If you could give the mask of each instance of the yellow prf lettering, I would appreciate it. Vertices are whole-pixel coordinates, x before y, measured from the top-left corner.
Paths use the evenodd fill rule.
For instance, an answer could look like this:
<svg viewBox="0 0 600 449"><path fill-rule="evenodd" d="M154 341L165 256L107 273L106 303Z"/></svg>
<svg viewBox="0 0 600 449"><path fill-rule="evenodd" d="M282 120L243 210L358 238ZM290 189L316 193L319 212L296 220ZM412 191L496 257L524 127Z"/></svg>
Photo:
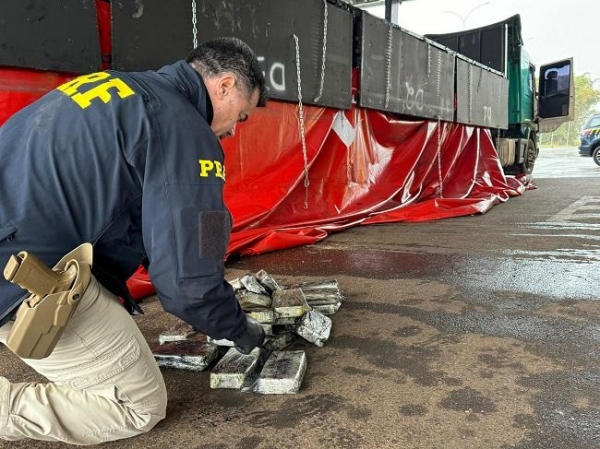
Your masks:
<svg viewBox="0 0 600 449"><path fill-rule="evenodd" d="M73 80L58 87L58 89L67 95L83 109L85 109L91 105L93 99L98 98L106 104L110 101L112 97L108 89L114 89L120 98L125 98L136 93L124 82L118 78L106 79L111 77L110 73L104 72L99 72L92 74L81 76ZM80 87L87 84L99 82L97 81L105 81L100 84L84 92L79 92Z"/></svg>
<svg viewBox="0 0 600 449"><path fill-rule="evenodd" d="M199 160L200 168L200 177L208 177L208 172L213 170L214 166L213 162L209 160L201 160L203 159Z"/></svg>
<svg viewBox="0 0 600 449"><path fill-rule="evenodd" d="M199 159L200 173L200 177L207 177L211 174L216 177L220 178L224 180L225 178L225 168L221 162L216 160L215 161Z"/></svg>
<svg viewBox="0 0 600 449"><path fill-rule="evenodd" d="M91 101L95 98L100 98L105 104L109 102L111 98L111 94L107 90L114 87L120 98L125 98L136 93L121 80L117 78L114 78L99 85L91 89L84 93L78 93L70 97L83 109L84 109L91 105Z"/></svg>
<svg viewBox="0 0 600 449"><path fill-rule="evenodd" d="M221 178L223 178L222 168L223 168L222 164L218 161L214 161L216 169L215 176Z"/></svg>
<svg viewBox="0 0 600 449"><path fill-rule="evenodd" d="M105 72L98 72L78 77L73 80L62 85L57 88L69 96L73 96L82 85L99 81L107 78L111 75Z"/></svg>

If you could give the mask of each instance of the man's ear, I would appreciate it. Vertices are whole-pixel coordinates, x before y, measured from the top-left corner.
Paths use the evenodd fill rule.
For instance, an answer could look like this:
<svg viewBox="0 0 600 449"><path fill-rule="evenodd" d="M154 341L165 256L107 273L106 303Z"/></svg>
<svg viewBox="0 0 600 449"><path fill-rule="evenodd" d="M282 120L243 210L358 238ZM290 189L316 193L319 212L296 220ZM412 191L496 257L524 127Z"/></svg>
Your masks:
<svg viewBox="0 0 600 449"><path fill-rule="evenodd" d="M231 93L231 91L235 88L236 82L235 77L229 74L224 74L218 79L216 87L216 92L218 99L222 99Z"/></svg>

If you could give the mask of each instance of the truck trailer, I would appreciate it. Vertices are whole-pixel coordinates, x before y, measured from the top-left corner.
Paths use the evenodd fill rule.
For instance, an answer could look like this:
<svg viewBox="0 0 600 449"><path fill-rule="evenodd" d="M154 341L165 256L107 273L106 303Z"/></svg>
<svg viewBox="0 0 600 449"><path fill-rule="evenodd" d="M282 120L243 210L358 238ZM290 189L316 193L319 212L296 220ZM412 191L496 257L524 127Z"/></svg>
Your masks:
<svg viewBox="0 0 600 449"><path fill-rule="evenodd" d="M511 174L532 173L535 161L539 153L539 133L544 132L551 132L563 123L574 119L574 90L573 59L568 59L541 65L536 86L536 67L523 44L520 15L515 15L507 19L487 26L454 33L429 35L424 36L492 69L508 81L508 91L498 100L507 103L505 126L490 129L494 138L501 163L507 173Z"/></svg>
<svg viewBox="0 0 600 449"><path fill-rule="evenodd" d="M44 94L82 74L105 70L132 71L154 70L185 57L200 42L218 36L237 36L254 49L265 75L269 100L265 108L257 108L249 122L240 125L234 137L222 141L228 168L224 194L234 220L229 253L253 254L320 241L332 232L358 225L404 221L424 221L460 215L482 214L496 204L523 193L528 178L505 176L505 172L530 173L537 153L538 135L572 116L572 60L542 67L538 95L535 91L535 69L523 49L518 16L489 27L447 36L421 36L341 0L146 0L142 2L75 0L56 2L25 2L14 0L0 3L0 124ZM119 95L107 85L106 95Z"/></svg>

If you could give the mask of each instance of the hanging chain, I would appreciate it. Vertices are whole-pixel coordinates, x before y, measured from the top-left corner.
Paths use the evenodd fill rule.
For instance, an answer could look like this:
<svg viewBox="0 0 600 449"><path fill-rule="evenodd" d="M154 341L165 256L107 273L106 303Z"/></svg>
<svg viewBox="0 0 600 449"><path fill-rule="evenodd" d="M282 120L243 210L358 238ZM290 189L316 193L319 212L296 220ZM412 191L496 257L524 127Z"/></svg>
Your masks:
<svg viewBox="0 0 600 449"><path fill-rule="evenodd" d="M386 57L386 73L385 80L386 84L385 103L384 107L387 109L389 104L390 93L391 73L391 67L392 45L392 26L390 23L388 30L387 42Z"/></svg>
<svg viewBox="0 0 600 449"><path fill-rule="evenodd" d="M481 136L480 131L482 131L478 128L476 128L477 146L477 152L478 158L481 153Z"/></svg>
<svg viewBox="0 0 600 449"><path fill-rule="evenodd" d="M472 118L472 65L469 64L468 73L468 91L467 89L468 95L468 120L469 124L471 124Z"/></svg>
<svg viewBox="0 0 600 449"><path fill-rule="evenodd" d="M346 157L347 187L351 187L353 179L354 179L352 167L352 163L351 156L353 153L352 151L345 151ZM359 123L358 118L357 110L356 108L352 116L353 118L355 130L358 128ZM344 111L340 111L337 113L341 114L342 118L348 121L348 125L352 127L352 123L345 117ZM349 150L349 146L348 149Z"/></svg>
<svg viewBox="0 0 600 449"><path fill-rule="evenodd" d="M327 42L328 24L328 15L327 0L323 0L324 9L323 42L322 57L321 76L320 83L319 92L317 96L314 100L315 103L321 99L323 93L324 85L325 72L326 58Z"/></svg>
<svg viewBox="0 0 600 449"><path fill-rule="evenodd" d="M302 100L302 90L300 66L300 57L299 40L298 36L294 34L293 37L295 41L296 63L298 93L299 118L300 130L300 135L302 146L304 165L304 179L305 195L304 208L308 209L308 193L309 181L308 164L307 149L305 135L305 131L304 112Z"/></svg>
<svg viewBox="0 0 600 449"><path fill-rule="evenodd" d="M500 155L500 128L497 128L496 131L496 136L495 140L496 152ZM502 161L503 163L506 161ZM502 157L502 156L499 157L503 158Z"/></svg>
<svg viewBox="0 0 600 449"><path fill-rule="evenodd" d="M196 0L192 0L192 20L193 30L192 28L193 34L193 49L197 48L198 44L197 33L197 9Z"/></svg>
<svg viewBox="0 0 600 449"><path fill-rule="evenodd" d="M432 46L428 44L427 49L427 76L429 79L431 72L431 50Z"/></svg>
<svg viewBox="0 0 600 449"><path fill-rule="evenodd" d="M443 180L442 174L441 155L442 138L441 131L441 121L438 117L437 130L437 154L438 176L439 185L438 190L438 194L439 198L443 198L443 190L442 186Z"/></svg>

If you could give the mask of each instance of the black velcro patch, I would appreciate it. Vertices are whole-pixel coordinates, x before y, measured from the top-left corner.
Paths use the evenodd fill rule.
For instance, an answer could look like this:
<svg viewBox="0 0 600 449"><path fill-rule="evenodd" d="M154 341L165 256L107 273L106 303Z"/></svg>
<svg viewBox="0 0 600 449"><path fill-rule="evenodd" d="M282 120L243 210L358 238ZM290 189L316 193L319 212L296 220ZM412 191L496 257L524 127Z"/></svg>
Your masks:
<svg viewBox="0 0 600 449"><path fill-rule="evenodd" d="M198 226L199 258L223 258L226 252L229 241L231 229L231 219L228 211L206 211L198 213Z"/></svg>

